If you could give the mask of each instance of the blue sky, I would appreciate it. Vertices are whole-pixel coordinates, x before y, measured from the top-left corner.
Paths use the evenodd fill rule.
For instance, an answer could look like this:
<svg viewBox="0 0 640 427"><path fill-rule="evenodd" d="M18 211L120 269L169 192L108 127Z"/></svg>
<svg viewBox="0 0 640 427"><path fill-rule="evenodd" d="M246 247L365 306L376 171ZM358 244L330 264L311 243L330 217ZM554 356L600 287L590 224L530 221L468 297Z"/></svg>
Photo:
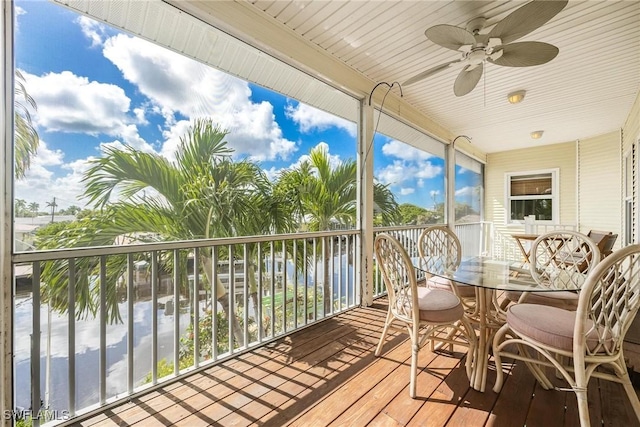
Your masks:
<svg viewBox="0 0 640 427"><path fill-rule="evenodd" d="M27 90L39 106L32 115L41 139L41 146L26 177L15 184L15 197L40 204L42 211L54 195L60 208L85 204L78 196L84 191L81 180L89 159L101 156L102 147L127 144L142 150L159 153L171 159L180 137L196 117L209 116L230 132L227 139L238 157L248 157L259 162L268 175L273 177L281 170L296 164L317 144L327 144L334 161L356 158L355 125L278 94L228 75L141 39L126 34L49 2L33 0L15 2L17 27L15 38L16 67L25 75ZM443 160L378 134L374 143L374 174L379 181L390 185L399 203L411 203L428 208L443 200L444 172ZM461 172L456 179L459 197L472 193L474 174Z"/></svg>

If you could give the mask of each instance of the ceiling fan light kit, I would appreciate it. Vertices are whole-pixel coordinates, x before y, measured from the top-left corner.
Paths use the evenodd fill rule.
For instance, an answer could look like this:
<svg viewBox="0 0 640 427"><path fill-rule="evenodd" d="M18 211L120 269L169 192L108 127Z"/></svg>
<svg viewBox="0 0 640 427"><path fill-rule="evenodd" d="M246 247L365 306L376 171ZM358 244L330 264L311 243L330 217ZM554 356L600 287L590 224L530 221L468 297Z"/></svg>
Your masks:
<svg viewBox="0 0 640 427"><path fill-rule="evenodd" d="M507 98L510 104L517 104L523 101L525 96L526 92L525 90L517 90L519 91L515 91L508 94Z"/></svg>
<svg viewBox="0 0 640 427"><path fill-rule="evenodd" d="M532 139L540 139L543 135L544 131L542 130L538 130L536 131L532 131L530 135Z"/></svg>
<svg viewBox="0 0 640 427"><path fill-rule="evenodd" d="M543 42L529 41L512 43L516 40L539 28L559 13L567 4L569 0L557 1L534 0L517 9L500 21L486 34L480 34L487 19L483 17L472 19L465 28L444 24L436 25L427 29L425 33L426 37L434 43L442 47L462 53L461 58L433 67L414 76L404 82L403 86L410 85L458 63L464 65L454 83L454 94L459 97L467 94L475 88L482 76L485 62L501 66L516 67L526 67L544 64L555 58L559 51L556 46Z"/></svg>

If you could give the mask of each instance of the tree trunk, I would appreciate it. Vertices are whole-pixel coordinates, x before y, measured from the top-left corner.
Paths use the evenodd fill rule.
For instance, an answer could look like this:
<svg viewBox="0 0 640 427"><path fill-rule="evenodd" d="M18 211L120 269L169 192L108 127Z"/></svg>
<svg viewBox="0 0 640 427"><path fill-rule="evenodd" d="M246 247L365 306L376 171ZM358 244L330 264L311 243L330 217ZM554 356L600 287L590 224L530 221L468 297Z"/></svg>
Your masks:
<svg viewBox="0 0 640 427"><path fill-rule="evenodd" d="M244 343L244 339L242 331L239 325L233 309L229 305L227 292L219 278L217 278L215 285L216 286L217 302L221 305L226 317L231 323L234 337L236 342L240 343ZM210 284L213 281L212 274L212 261L210 257L203 256L202 261L204 268L204 272ZM215 308L212 307L212 312L215 313Z"/></svg>
<svg viewBox="0 0 640 427"><path fill-rule="evenodd" d="M247 271L249 276L249 296L253 305L254 309L254 319L257 325L260 325L259 316L258 318L260 312L259 308L258 293L260 290L256 280L255 273L255 265L249 264Z"/></svg>

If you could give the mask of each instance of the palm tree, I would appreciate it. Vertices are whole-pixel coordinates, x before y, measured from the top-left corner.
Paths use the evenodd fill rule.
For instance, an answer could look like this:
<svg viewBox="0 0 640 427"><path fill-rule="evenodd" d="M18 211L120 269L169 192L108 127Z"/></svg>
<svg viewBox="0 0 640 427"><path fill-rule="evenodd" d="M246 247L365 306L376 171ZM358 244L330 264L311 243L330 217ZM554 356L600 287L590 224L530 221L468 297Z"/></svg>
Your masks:
<svg viewBox="0 0 640 427"><path fill-rule="evenodd" d="M25 215L25 211L27 204L25 200L21 199L16 199L14 203L15 216L17 217L21 217Z"/></svg>
<svg viewBox="0 0 640 427"><path fill-rule="evenodd" d="M58 205L56 202L56 198L54 197L51 202L47 202L46 205L47 207L51 209L51 222L54 222L56 207L57 209Z"/></svg>
<svg viewBox="0 0 640 427"><path fill-rule="evenodd" d="M15 70L14 106L15 110L14 118L15 132L15 175L17 179L23 178L30 165L31 157L36 154L39 144L39 137L32 123L29 107L35 110L37 109L37 105L35 101L27 92L25 86L26 81L20 71Z"/></svg>
<svg viewBox="0 0 640 427"><path fill-rule="evenodd" d="M311 231L329 230L334 222L347 226L352 226L356 223L357 205L357 166L355 160L350 159L339 163L335 167L331 167L328 149L324 146L317 146L309 153L309 159L302 162L297 168L285 171L278 176L277 191L287 195L290 205L294 208L298 218L305 222L307 228ZM399 218L398 205L393 194L388 187L379 183L374 183L374 201L376 213L383 224L391 224L397 222ZM331 311L329 280L329 248L325 241L324 250L324 271L323 282L324 306L325 314Z"/></svg>
<svg viewBox="0 0 640 427"><path fill-rule="evenodd" d="M32 214L32 217L38 216L37 215L39 208L39 204L36 202L31 202L28 207Z"/></svg>
<svg viewBox="0 0 640 427"><path fill-rule="evenodd" d="M95 224L101 231L92 237L83 232L68 233L69 238L63 240L66 247L112 244L119 235L138 236L143 233L162 241L199 239L287 231L291 230L291 216L286 210L287 205L271 197L271 184L260 167L250 161L232 161L232 151L225 140L226 133L213 124L211 120L197 120L181 141L173 163L158 154L142 152L131 147L121 148L109 147L102 158L93 160L83 179L85 186L84 197L103 211L79 220L84 224ZM235 339L240 340L241 334L228 303L227 292L219 279L216 285L218 301L233 324ZM207 282L211 285L212 253L201 249L199 261ZM65 277L52 274L42 281L53 288L66 289ZM108 270L109 283L114 283L125 268L124 264L116 266ZM251 294L258 292L255 282L250 273ZM113 192L119 192L120 200L114 203L110 202ZM118 313L110 313L109 319L119 319ZM88 302L84 307L90 311L94 306ZM117 310L117 304L109 304L110 309ZM94 301L96 296L87 296Z"/></svg>

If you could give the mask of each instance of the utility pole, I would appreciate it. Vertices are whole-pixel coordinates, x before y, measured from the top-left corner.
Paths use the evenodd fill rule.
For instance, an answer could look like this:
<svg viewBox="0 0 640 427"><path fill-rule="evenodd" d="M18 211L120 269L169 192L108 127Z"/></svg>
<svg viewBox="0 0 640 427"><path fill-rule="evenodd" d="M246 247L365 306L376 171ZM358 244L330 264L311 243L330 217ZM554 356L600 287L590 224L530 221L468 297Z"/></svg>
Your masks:
<svg viewBox="0 0 640 427"><path fill-rule="evenodd" d="M55 211L56 205L57 207L56 201L56 197L53 197L53 201L50 203L49 204L51 208L51 222L54 222Z"/></svg>

